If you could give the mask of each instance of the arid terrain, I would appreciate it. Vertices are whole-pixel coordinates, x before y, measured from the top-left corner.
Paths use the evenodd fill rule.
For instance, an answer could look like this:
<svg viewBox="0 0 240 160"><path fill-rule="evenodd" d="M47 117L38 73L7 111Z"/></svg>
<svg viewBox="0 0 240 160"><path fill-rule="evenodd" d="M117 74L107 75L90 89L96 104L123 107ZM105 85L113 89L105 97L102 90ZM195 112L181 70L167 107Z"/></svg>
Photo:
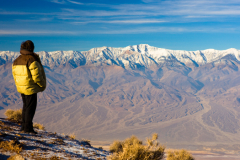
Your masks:
<svg viewBox="0 0 240 160"><path fill-rule="evenodd" d="M55 132L49 132L39 129L35 128L35 131L37 131L37 134L30 134L19 131L21 126L18 123L1 118L0 121L0 140L1 144L0 151L0 159L3 160L11 159L22 160L29 160L29 159L33 160L42 159L46 160L55 159L60 159L89 160L87 159L94 160L105 160L110 153L106 151L101 148L94 148L88 141L84 140L77 140L69 135L59 134ZM14 159L13 156L17 156Z"/></svg>
<svg viewBox="0 0 240 160"><path fill-rule="evenodd" d="M48 131L68 134L73 133L79 138L85 138L104 144L109 144L116 139L123 140L133 134L143 139L155 132L159 134L159 141L163 144L170 148L185 148L191 150L202 150L220 153L238 154L240 150L240 81L239 60L231 53L206 63L199 63L196 61L187 62L183 63L172 54L170 58L165 55L165 60L151 62L151 56L147 57L142 56L142 50L133 50L125 51L121 56L130 61L124 65L110 57L106 58L110 53L115 54L112 50L107 50L105 47L81 53L86 59L59 59L59 63L50 56L41 57L44 65L47 76L48 84L46 91L38 94L38 107L34 120L43 124ZM15 87L11 72L11 67L12 59L5 60L1 57L0 62L0 86L0 116L4 117L5 110L9 108L14 109L23 107L20 96ZM105 52L105 61L100 59ZM216 50L209 54L219 54ZM97 55L96 59L91 58L90 56ZM48 54L44 52L38 54L43 55Z"/></svg>

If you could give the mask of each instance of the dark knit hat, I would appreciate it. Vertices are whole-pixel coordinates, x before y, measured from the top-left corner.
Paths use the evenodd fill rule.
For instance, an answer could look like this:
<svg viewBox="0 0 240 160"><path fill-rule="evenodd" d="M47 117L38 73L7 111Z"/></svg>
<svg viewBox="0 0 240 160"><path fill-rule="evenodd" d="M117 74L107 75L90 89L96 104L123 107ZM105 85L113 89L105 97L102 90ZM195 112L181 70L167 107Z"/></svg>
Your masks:
<svg viewBox="0 0 240 160"><path fill-rule="evenodd" d="M30 40L28 40L21 43L21 51L22 49L27 50L31 52L35 51L34 50L34 43Z"/></svg>

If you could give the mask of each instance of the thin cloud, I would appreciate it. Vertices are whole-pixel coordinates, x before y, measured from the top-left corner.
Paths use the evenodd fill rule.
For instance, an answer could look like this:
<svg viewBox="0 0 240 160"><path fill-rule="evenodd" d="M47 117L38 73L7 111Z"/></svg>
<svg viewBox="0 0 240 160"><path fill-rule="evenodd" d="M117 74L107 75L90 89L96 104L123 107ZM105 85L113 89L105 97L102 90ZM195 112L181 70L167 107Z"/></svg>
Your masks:
<svg viewBox="0 0 240 160"><path fill-rule="evenodd" d="M70 3L80 5L90 6L101 7L108 7L112 6L107 4L93 3L84 3L76 1L70 0L50 0L50 2L60 4L66 4Z"/></svg>
<svg viewBox="0 0 240 160"><path fill-rule="evenodd" d="M108 23L112 24L110 23L117 24L144 24L148 23L146 24L151 23L164 23L168 21L158 20L154 20L144 19L138 20L134 19L132 20L117 20L107 21L99 20L89 21L73 22L75 24L80 24L95 23Z"/></svg>
<svg viewBox="0 0 240 160"><path fill-rule="evenodd" d="M166 21L171 21L174 16L180 22L188 21L190 19L199 19L202 21L206 18L208 22L211 17L214 22L218 19L222 19L223 16L236 16L240 15L240 3L234 0L230 0L227 2L222 0L216 1L217 0L210 1L182 0L176 1L172 0L168 1L161 1L147 0L148 4L130 4L110 5L106 6L110 9L102 9L98 3L100 9L88 10L82 10L67 8L63 9L63 12L59 16L60 19L72 19L80 17L84 17L90 20L96 17L101 17L103 22L106 22L110 17L115 19L117 24L120 16L135 16L137 20L139 16L143 16L147 19L152 18L159 18L164 16ZM122 23L129 23L126 17L126 20L122 20ZM151 21L148 22L151 23Z"/></svg>
<svg viewBox="0 0 240 160"><path fill-rule="evenodd" d="M83 3L82 3L74 1L69 0L67 1L74 4L83 5L85 4Z"/></svg>
<svg viewBox="0 0 240 160"><path fill-rule="evenodd" d="M12 11L11 11L0 11L0 15L26 15L37 14L41 14L39 13L24 12Z"/></svg>
<svg viewBox="0 0 240 160"><path fill-rule="evenodd" d="M0 30L0 35L64 35L73 34L73 35L77 32L69 31L60 31L52 30L42 31L38 31L22 30Z"/></svg>
<svg viewBox="0 0 240 160"><path fill-rule="evenodd" d="M155 0L142 0L142 2L147 3L155 2Z"/></svg>
<svg viewBox="0 0 240 160"><path fill-rule="evenodd" d="M51 2L59 4L64 4L67 3L63 0L51 0Z"/></svg>
<svg viewBox="0 0 240 160"><path fill-rule="evenodd" d="M125 29L111 29L106 27L98 30L89 30L81 31L77 30L67 31L45 30L41 31L18 30L0 30L0 35L70 35L77 36L75 35L94 34L134 34L153 33L163 33L161 32L168 33L189 33L193 32L202 33L234 33L239 32L240 34L240 28L225 28L205 27L156 27L140 27Z"/></svg>
<svg viewBox="0 0 240 160"><path fill-rule="evenodd" d="M27 15L51 15L49 16L53 15L57 15L60 13L52 12L48 13L44 12L43 13L39 12L26 12L12 11L0 11L0 15L24 15L22 16Z"/></svg>
<svg viewBox="0 0 240 160"><path fill-rule="evenodd" d="M39 19L16 19L16 21L21 22L49 22L53 20L53 18L41 18Z"/></svg>
<svg viewBox="0 0 240 160"><path fill-rule="evenodd" d="M121 23L133 24L137 24L152 23L163 23L168 21L158 20L146 20L142 19L144 20L117 20L107 22L109 23L118 23L122 24Z"/></svg>
<svg viewBox="0 0 240 160"><path fill-rule="evenodd" d="M185 22L192 18L193 19L202 21L206 18L207 21L212 18L213 21L220 19L224 16L240 16L240 2L233 0L226 1L224 0L214 0L210 1L202 0L177 0L179 1L171 0L167 1L149 0L144 0L145 4L124 4L116 5L100 4L88 3L84 4L80 2L71 0L50 0L54 3L64 4L69 3L88 6L94 5L94 11L90 6L89 10L84 10L68 8L63 8L62 11L57 12L53 13L36 13L30 12L4 11L0 11L0 14L5 15L48 15L57 16L61 20L72 20L76 19L80 17L88 19L90 22L79 22L82 23L91 23L92 18L93 19L96 17L100 17L103 23L114 23L133 24L160 23L162 22L148 21L144 20L144 21L137 20L139 16L143 16L145 20L146 19L158 19L164 16L164 22L173 22L170 20L174 17L180 22ZM134 21L129 21L128 18L119 21L119 17L123 16L132 16L137 19ZM115 19L109 22L109 18Z"/></svg>
<svg viewBox="0 0 240 160"><path fill-rule="evenodd" d="M92 11L79 10L67 8L66 8L62 10L66 12L64 12L60 15L65 16L79 16L84 17L82 16L95 17L110 17L117 16L132 15L136 15L134 16L141 15L147 15L147 12L140 11L130 12L123 10L114 11L112 10L109 11L105 10L90 10Z"/></svg>
<svg viewBox="0 0 240 160"><path fill-rule="evenodd" d="M28 31L27 27L26 30L18 30L14 31L2 30L0 34L5 35L38 34L38 35L59 34L82 34L86 33L91 34L116 34L120 33L129 34L135 33L166 32L216 32L216 27L210 28L200 28L178 27L183 26L187 23L195 23L201 24L201 22L214 22L218 21L225 22L238 22L240 13L240 2L236 0L199 0L153 0L142 0L142 2L137 4L106 4L82 3L77 0L47 0L53 3L62 4L52 12L47 13L25 12L0 10L0 15L19 15L22 17L15 16L19 18L9 19L14 23L16 21L25 22L29 22L30 26L36 26L36 23L41 21L46 22L40 29L48 29L48 26L59 28L66 31L32 31ZM218 27L223 32L240 32L237 28L236 24L230 23L226 29L223 25ZM109 27L109 29L106 31L100 27ZM68 28L72 28L73 31L68 31ZM47 23L52 20L55 23ZM6 24L0 24L6 28ZM157 28L153 28L150 26L158 26ZM70 7L74 5L79 5L76 7ZM80 26L75 26L72 24L77 24ZM144 26L148 28L140 28ZM111 28L115 28L115 30L111 30ZM170 27L163 27L167 25ZM93 29L99 29L97 31ZM81 32L76 29L78 28Z"/></svg>
<svg viewBox="0 0 240 160"><path fill-rule="evenodd" d="M113 6L113 8L121 11L132 12L136 12L141 11L154 16L163 15L167 15L165 16L172 15L176 16L185 15L206 15L210 14L215 15L226 15L227 12L229 16L230 15L239 15L240 6L240 2L238 1L232 0L226 1L220 0L218 1L214 0L210 1L188 0L181 0L175 1L172 0L168 1L155 1L155 3L150 3L154 1L148 1L148 3L146 4L126 4Z"/></svg>
<svg viewBox="0 0 240 160"><path fill-rule="evenodd" d="M188 33L194 32L201 33L214 33L212 32L219 33L233 32L237 30L234 28L217 28L219 29L213 28L196 28L178 27L139 27L141 28L129 29L117 30L113 30L98 32L98 34L135 34L152 33ZM95 31L94 34L96 34Z"/></svg>

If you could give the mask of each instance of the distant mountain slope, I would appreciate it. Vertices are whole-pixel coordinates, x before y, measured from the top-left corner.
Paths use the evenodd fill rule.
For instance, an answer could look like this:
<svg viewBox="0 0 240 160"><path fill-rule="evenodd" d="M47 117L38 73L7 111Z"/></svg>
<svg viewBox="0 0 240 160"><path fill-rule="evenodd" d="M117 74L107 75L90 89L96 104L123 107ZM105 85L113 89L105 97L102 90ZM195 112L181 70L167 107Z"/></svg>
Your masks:
<svg viewBox="0 0 240 160"><path fill-rule="evenodd" d="M145 138L153 132L159 132L161 142L167 143L176 147L176 144L195 147L212 146L219 144L232 145L240 145L240 108L240 95L239 91L240 81L240 51L235 49L220 51L211 49L200 51L177 51L158 48L143 44L121 48L102 47L80 52L72 51L38 52L42 60L47 76L48 85L46 91L38 94L38 106L35 118L46 126L49 131L53 130L61 133L68 132L74 132L78 137L83 136L93 140L110 141L114 139L123 139L134 133L141 138ZM8 108L20 108L22 104L19 93L17 93L11 73L11 62L20 54L16 52L2 51L0 55L0 101L0 116Z"/></svg>

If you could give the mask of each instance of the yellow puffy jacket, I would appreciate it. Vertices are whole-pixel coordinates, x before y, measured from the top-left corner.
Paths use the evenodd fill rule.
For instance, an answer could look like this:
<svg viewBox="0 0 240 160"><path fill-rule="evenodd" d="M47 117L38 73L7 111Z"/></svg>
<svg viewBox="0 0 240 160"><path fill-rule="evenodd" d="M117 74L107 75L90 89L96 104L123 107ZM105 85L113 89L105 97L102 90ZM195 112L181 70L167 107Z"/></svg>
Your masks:
<svg viewBox="0 0 240 160"><path fill-rule="evenodd" d="M13 77L15 81L16 87L18 92L22 94L28 95L32 95L32 94L44 91L46 87L46 78L44 70L39 57L38 55L34 53L27 50L22 50L20 51L21 55L13 62L12 67L12 71Z"/></svg>

